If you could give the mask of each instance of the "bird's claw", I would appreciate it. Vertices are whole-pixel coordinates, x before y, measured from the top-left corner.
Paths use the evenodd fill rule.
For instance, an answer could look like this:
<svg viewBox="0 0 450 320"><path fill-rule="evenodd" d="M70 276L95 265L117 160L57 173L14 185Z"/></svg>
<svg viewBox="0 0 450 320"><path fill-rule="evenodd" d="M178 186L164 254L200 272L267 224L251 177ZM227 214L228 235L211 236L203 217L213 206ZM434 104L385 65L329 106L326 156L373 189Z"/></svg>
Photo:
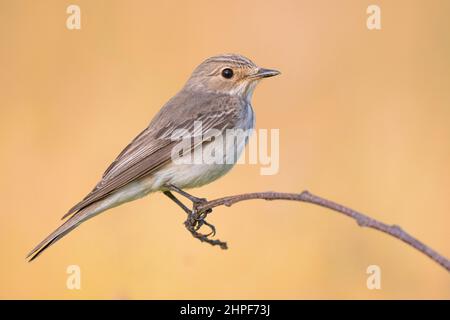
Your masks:
<svg viewBox="0 0 450 320"><path fill-rule="evenodd" d="M211 232L210 232L206 234L202 234L202 236L206 237L210 237L215 236L216 232L216 230L215 226L207 222L205 219L208 213L206 212L203 213L197 217L193 217L193 221L192 219L191 222L192 230L196 232L204 225L210 228Z"/></svg>
<svg viewBox="0 0 450 320"><path fill-rule="evenodd" d="M215 226L207 222L208 221L203 220L203 224L207 226L211 229L211 232L205 235L207 237L214 237L216 234L216 230Z"/></svg>

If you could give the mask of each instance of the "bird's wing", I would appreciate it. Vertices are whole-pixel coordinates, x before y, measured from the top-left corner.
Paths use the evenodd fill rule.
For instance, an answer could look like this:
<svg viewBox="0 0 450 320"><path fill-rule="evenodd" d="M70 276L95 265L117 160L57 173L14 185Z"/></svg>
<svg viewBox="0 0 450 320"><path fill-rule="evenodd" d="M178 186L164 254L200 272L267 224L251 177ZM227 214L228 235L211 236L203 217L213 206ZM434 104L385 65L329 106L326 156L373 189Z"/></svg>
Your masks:
<svg viewBox="0 0 450 320"><path fill-rule="evenodd" d="M148 127L135 138L118 156L105 172L101 180L95 187L84 199L69 210L63 218L75 213L95 202L104 198L118 189L131 182L150 174L171 160L172 149L179 141L171 139L173 132L177 129L186 129L192 136L201 135L210 129L224 130L233 127L239 117L238 112L237 101L229 96L216 96L209 99L188 100L181 111L172 107L169 102L155 117ZM195 121L201 121L202 127L202 132L196 132L192 135ZM191 108L197 112L185 112ZM198 103L194 106L188 105L191 103Z"/></svg>

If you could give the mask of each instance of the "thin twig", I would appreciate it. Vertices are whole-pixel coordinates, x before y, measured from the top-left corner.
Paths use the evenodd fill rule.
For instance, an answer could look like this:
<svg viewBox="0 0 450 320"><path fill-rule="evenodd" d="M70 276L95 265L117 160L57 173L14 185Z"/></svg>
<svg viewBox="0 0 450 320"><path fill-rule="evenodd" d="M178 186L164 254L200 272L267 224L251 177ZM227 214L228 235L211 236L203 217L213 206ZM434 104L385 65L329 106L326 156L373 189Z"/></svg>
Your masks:
<svg viewBox="0 0 450 320"><path fill-rule="evenodd" d="M412 236L396 225L388 225L359 212L334 202L312 194L307 191L300 193L290 193L270 192L250 193L220 198L195 204L192 215L186 220L185 224L189 231L197 238L202 241L206 241L212 245L219 245L222 249L226 249L226 245L223 241L209 239L208 235L204 235L197 232L200 221L204 220L213 208L224 205L230 206L238 202L254 199L275 200L286 200L310 203L336 211L356 220L359 226L371 228L381 231L401 240L429 257L450 272L450 261L446 258L431 248ZM191 217L198 217L194 219Z"/></svg>

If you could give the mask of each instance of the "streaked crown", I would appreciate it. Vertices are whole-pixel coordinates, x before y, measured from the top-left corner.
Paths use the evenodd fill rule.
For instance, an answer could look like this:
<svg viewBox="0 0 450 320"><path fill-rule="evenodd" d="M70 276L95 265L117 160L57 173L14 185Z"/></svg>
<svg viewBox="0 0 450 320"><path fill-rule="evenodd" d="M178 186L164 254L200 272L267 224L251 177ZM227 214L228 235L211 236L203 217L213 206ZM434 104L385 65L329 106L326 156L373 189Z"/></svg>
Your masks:
<svg viewBox="0 0 450 320"><path fill-rule="evenodd" d="M241 55L235 54L223 54L208 58L199 65L193 72L185 87L186 90L201 90L211 92L243 96L243 98L250 99L253 91L256 85L262 78L276 75L280 73L275 70L264 69L259 67L249 59Z"/></svg>

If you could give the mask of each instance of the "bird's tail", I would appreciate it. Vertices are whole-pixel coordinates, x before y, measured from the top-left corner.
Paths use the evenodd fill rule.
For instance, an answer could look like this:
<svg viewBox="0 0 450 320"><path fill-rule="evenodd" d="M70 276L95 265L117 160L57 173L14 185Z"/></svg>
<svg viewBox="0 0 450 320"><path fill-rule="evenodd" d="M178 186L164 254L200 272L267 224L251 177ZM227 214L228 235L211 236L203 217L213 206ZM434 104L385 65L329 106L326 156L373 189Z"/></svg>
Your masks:
<svg viewBox="0 0 450 320"><path fill-rule="evenodd" d="M65 222L41 242L32 250L28 254L26 258L30 260L28 261L30 262L39 256L42 252L67 234L78 226L83 222L94 216L99 213L94 209L90 205L90 207L85 208L80 211L76 213Z"/></svg>

